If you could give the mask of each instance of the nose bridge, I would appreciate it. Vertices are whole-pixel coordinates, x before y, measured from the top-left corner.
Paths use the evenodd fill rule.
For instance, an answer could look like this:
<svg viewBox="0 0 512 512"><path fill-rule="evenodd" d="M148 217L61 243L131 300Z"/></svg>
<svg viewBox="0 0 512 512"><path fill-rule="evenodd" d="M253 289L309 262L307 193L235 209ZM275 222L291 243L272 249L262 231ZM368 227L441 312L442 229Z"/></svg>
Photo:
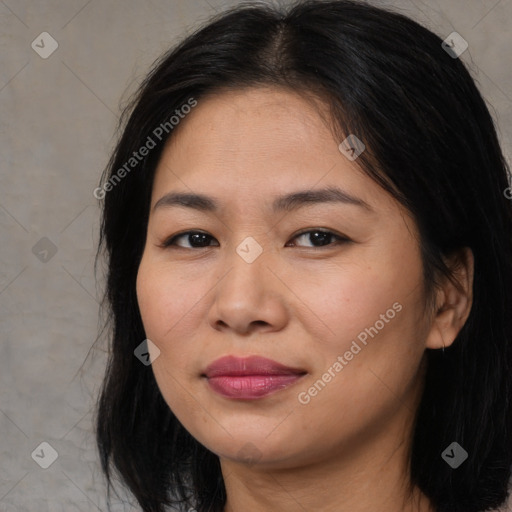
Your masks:
<svg viewBox="0 0 512 512"><path fill-rule="evenodd" d="M247 296L256 290L256 288L264 287L269 285L268 280L265 276L268 271L267 267L270 263L269 256L270 251L268 245L263 243L263 235L247 235L235 246L232 254L226 255L227 262L231 270L228 274L227 280L236 288L230 291L237 293L242 292L243 295ZM245 286L245 290L239 289Z"/></svg>
<svg viewBox="0 0 512 512"><path fill-rule="evenodd" d="M271 251L268 247L264 248L263 243L258 242L257 237L263 242L264 235L247 235L233 249L232 253L226 255L225 262L228 268L228 272L217 286L210 314L210 322L212 326L224 325L241 332L247 331L251 325L259 325L263 323L273 325L281 323L285 317L283 309L275 289L279 282L269 269L272 265Z"/></svg>

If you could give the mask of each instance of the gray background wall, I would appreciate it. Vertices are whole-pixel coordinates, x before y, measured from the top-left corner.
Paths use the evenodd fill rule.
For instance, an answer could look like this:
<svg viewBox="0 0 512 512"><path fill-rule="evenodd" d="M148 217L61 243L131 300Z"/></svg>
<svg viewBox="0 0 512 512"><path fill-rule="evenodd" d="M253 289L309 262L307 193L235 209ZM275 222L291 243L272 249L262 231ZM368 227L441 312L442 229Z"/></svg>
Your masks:
<svg viewBox="0 0 512 512"><path fill-rule="evenodd" d="M218 0L82 0L58 1L0 0L0 98L1 114L0 229L0 496L0 511L105 511L105 489L98 463L92 431L92 407L99 388L106 355L102 344L88 355L98 331L98 301L103 285L94 283L93 262L98 232L99 207L93 193L114 142L114 132L121 106L145 74L153 60L197 24L225 6L238 3ZM470 43L462 58L469 66L491 108L508 159L512 153L512 70L510 53L512 41L512 0L398 0L379 3L395 6L444 37L456 30ZM57 459L45 470L35 461L51 463L51 449L40 443L47 442L58 453ZM57 50L44 59L52 44L48 36L37 37L47 31L58 44ZM114 511L138 509L117 499Z"/></svg>

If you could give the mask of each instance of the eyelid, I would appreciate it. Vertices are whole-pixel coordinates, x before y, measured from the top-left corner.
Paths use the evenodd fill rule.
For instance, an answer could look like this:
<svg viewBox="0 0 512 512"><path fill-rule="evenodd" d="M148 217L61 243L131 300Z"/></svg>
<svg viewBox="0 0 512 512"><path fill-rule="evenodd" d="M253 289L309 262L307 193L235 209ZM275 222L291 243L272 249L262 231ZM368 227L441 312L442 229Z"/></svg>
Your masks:
<svg viewBox="0 0 512 512"><path fill-rule="evenodd" d="M304 247L302 248L317 250L332 248L344 243L350 242L353 240L345 235L332 230L328 228L306 228L290 236L290 240L293 240L298 237L311 232L319 232L332 235L336 242L324 246L314 247ZM188 250L208 249L213 246L195 247L190 248L177 245L174 242L182 236L194 234L203 234L212 239L216 238L206 232L199 230L186 230L177 233L164 240L165 241L157 246L164 249L174 248Z"/></svg>
<svg viewBox="0 0 512 512"><path fill-rule="evenodd" d="M298 237L308 233L315 232L319 232L327 234L332 235L336 242L324 246L314 247L301 247L305 249L320 250L324 250L331 249L345 243L353 241L345 235L331 229L327 228L306 228L294 234L290 239L293 240Z"/></svg>
<svg viewBox="0 0 512 512"><path fill-rule="evenodd" d="M178 246L174 244L175 240L183 236L191 234L203 234L210 237L210 238L214 239L214 237L208 233L198 230L184 230L186 231L179 232L167 238L160 244L157 246L165 249L171 247L175 247L179 249L192 250L202 249L200 248L190 248ZM211 247L212 246L207 246L203 248Z"/></svg>

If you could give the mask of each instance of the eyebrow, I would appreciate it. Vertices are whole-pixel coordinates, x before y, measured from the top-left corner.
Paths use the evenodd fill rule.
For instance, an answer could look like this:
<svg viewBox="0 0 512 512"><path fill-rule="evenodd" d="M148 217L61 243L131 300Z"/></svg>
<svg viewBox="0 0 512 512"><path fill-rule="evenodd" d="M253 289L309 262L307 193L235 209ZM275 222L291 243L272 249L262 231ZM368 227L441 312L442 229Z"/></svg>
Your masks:
<svg viewBox="0 0 512 512"><path fill-rule="evenodd" d="M274 213L293 211L313 204L330 203L339 203L357 206L369 212L375 212L368 203L359 198L353 196L344 190L334 187L328 187L328 188L298 191L275 198L272 204L272 212ZM218 201L212 197L206 195L193 193L169 192L159 199L153 207L153 211L160 208L181 207L190 208L206 212L215 212L220 209L220 205Z"/></svg>

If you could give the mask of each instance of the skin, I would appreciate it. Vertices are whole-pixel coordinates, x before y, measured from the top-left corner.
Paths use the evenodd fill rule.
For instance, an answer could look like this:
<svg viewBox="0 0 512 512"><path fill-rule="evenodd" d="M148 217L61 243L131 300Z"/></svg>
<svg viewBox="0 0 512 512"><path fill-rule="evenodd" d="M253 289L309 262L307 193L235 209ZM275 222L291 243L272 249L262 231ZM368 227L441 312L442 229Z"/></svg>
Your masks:
<svg viewBox="0 0 512 512"><path fill-rule="evenodd" d="M338 149L339 145L313 103L291 91L260 87L204 97L181 123L164 150L155 175L146 244L137 279L137 294L146 335L161 351L151 365L162 396L182 424L200 443L219 456L227 494L226 512L287 512L434 511L427 498L416 488L409 489L408 462L414 415L421 397L425 367L425 349L450 345L465 322L471 307L473 265L470 250L458 254L461 291L446 281L436 292L436 309L428 312L416 224L409 214ZM228 399L212 391L201 374L212 361L229 354L239 356L260 355L308 372L300 381L263 399L248 401ZM275 215L269 210L273 197L303 189L316 189L334 185L367 203L373 211L343 203L322 203ZM298 394L307 390L348 350L358 334L373 325L397 302L402 308L350 361L305 405L298 401ZM216 198L222 207L215 213L174 206L152 209L158 200L170 191L202 193ZM262 247L262 253L250 264L235 249L249 235ZM303 229L330 231L351 239L338 245L334 236L323 246L308 234L296 236ZM170 236L186 230L199 230L210 235L202 245L186 235L178 239L175 246L161 247Z"/></svg>

